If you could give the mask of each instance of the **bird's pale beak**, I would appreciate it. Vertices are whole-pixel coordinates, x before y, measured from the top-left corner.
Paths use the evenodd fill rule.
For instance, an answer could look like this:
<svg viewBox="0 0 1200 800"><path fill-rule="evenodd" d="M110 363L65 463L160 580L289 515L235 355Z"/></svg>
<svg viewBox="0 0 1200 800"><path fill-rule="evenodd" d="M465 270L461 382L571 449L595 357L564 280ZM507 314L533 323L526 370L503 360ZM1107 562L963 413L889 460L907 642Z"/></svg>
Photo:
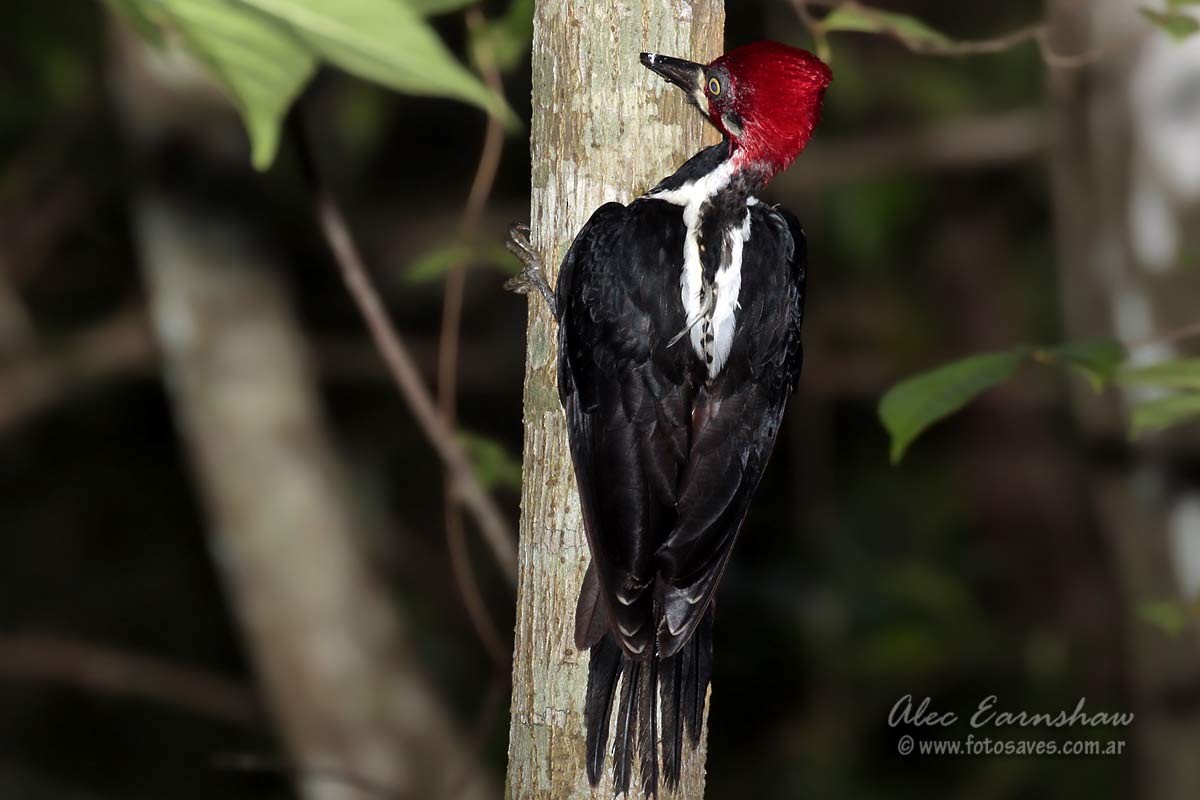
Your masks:
<svg viewBox="0 0 1200 800"><path fill-rule="evenodd" d="M685 60L652 53L641 53L640 59L642 64L685 92L689 100L703 112L708 114L707 103L704 92L705 76L705 65Z"/></svg>

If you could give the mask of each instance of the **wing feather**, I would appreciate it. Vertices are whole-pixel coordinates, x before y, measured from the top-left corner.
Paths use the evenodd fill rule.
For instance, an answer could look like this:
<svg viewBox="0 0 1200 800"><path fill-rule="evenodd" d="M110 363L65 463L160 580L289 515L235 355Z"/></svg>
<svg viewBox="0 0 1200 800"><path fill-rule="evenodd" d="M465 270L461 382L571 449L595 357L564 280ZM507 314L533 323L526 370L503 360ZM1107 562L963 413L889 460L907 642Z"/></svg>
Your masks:
<svg viewBox="0 0 1200 800"><path fill-rule="evenodd" d="M668 286L678 285L679 265L669 263L667 253L682 254L679 212L634 203L629 209L614 203L601 207L578 235L564 261L559 280L559 390L568 421L572 454L599 595L609 625L625 652L635 658L653 654L657 621L655 598L656 551L673 526L679 475L686 460L691 393L675 353L664 359L657 345L679 314L667 300ZM595 606L581 603L578 611L589 618L576 623L581 642L594 638ZM665 210L675 215L674 226L660 216Z"/></svg>
<svg viewBox="0 0 1200 800"><path fill-rule="evenodd" d="M692 444L678 495L676 526L657 553L662 582L662 617L657 631L660 656L673 656L690 640L710 605L776 440L785 407L800 374L802 355L800 340L806 272L804 241L798 222L785 210L767 209L754 217L754 233L744 255L739 323L726 367L715 381L703 388L693 409Z"/></svg>

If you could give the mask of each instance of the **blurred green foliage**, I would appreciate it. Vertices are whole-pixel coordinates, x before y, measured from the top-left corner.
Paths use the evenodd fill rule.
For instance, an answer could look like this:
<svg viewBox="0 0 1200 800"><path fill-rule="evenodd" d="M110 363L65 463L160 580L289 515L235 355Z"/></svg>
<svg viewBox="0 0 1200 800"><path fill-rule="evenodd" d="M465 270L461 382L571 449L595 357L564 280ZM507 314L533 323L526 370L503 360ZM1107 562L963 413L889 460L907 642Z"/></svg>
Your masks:
<svg viewBox="0 0 1200 800"><path fill-rule="evenodd" d="M1157 387L1171 389L1200 390L1200 359L1194 358L1168 360L1149 365L1125 367L1116 376L1117 381L1127 386Z"/></svg>
<svg viewBox="0 0 1200 800"><path fill-rule="evenodd" d="M317 66L317 55L290 31L277 21L247 5L231 0L165 0L143 4L136 19L143 21L157 18L178 35L191 53L207 66L213 76L225 87L242 116L252 143L252 162L260 169L266 169L273 162L278 146L282 122L293 101L310 79ZM151 37L152 43L163 44L163 35ZM143 0L125 0L127 8Z"/></svg>
<svg viewBox="0 0 1200 800"><path fill-rule="evenodd" d="M1135 611L1138 619L1172 638L1179 637L1189 625L1194 623L1200 616L1200 605L1194 602L1189 604L1171 600L1141 603Z"/></svg>
<svg viewBox="0 0 1200 800"><path fill-rule="evenodd" d="M1200 419L1200 392L1173 394L1165 397L1137 402L1131 407L1131 436L1137 436L1157 432Z"/></svg>
<svg viewBox="0 0 1200 800"><path fill-rule="evenodd" d="M473 63L479 70L484 59L490 59L503 71L511 70L520 64L528 55L533 32L534 0L512 0L503 15L494 20L485 21L479 29L471 31L472 38L470 50Z"/></svg>
<svg viewBox="0 0 1200 800"><path fill-rule="evenodd" d="M469 242L455 240L438 246L422 253L407 266L404 279L412 283L423 283L444 278L445 274L458 265L485 266L494 268L506 274L516 274L519 270L519 261L501 244L489 241Z"/></svg>
<svg viewBox="0 0 1200 800"><path fill-rule="evenodd" d="M503 443L495 438L473 432L459 431L459 438L482 484L489 488L505 488L519 492L522 482L522 465L520 459L512 454Z"/></svg>
<svg viewBox="0 0 1200 800"><path fill-rule="evenodd" d="M854 2L837 7L827 16L821 20L821 24L828 32L856 32L892 35L916 46L934 46L950 44L951 38L911 15L862 6Z"/></svg>
<svg viewBox="0 0 1200 800"><path fill-rule="evenodd" d="M422 15L433 15L451 13L476 4L478 0L404 0L408 5Z"/></svg>
<svg viewBox="0 0 1200 800"><path fill-rule="evenodd" d="M212 75L228 92L241 113L252 142L252 161L258 169L267 169L275 158L284 116L320 62L329 63L352 74L403 93L449 97L471 103L504 120L511 128L519 125L509 105L460 64L422 15L450 11L462 5L449 2L408 3L401 0L111 0L110 6L130 19L134 28L151 43L162 47L166 33L177 35L190 52L209 68ZM512 20L526 12L518 0L516 15L489 29L496 42L506 44L507 63L513 63L522 29Z"/></svg>
<svg viewBox="0 0 1200 800"><path fill-rule="evenodd" d="M1010 378L1032 351L1028 348L1017 348L1012 350L970 356L906 380L889 390L879 403L879 417L892 437L891 456L893 463L898 463L909 445L929 426L960 409L983 392Z"/></svg>
<svg viewBox="0 0 1200 800"><path fill-rule="evenodd" d="M930 425L961 409L981 393L1008 379L1028 356L1045 364L1068 366L1084 375L1097 390L1109 382L1127 355L1120 342L1070 342L1051 348L1026 348L972 356L906 380L888 391L879 404L879 417L891 436L891 459L896 464L910 444ZM870 188L847 185L833 189L830 222L850 251L853 263L873 265L890 272L894 267L888 254L898 233L909 227L921 207L920 183L900 178L872 180ZM813 26L817 44L828 58L827 33L858 32L892 37L915 52L946 50L957 42L915 15L884 10L853 1L840 5ZM894 85L921 92L908 98L890 92L887 99L921 107L928 115L977 103L978 89L967 70L946 70L939 61L915 59L917 63L904 68L922 74L920 79L894 81ZM831 108L857 118L878 111L878 98L873 96L870 83L879 72L857 62L852 53L837 58L837 91L831 93ZM1131 411L1130 431L1135 436L1200 417L1200 403L1185 393L1138 404ZM1178 39L1200 30L1200 23L1183 10L1185 6L1200 5L1200 0L1168 0L1169 10L1163 13L1142 7L1143 15ZM1017 58L1011 48L1001 48L1000 61ZM996 74L1011 74L1011 70L1001 69Z"/></svg>
<svg viewBox="0 0 1200 800"><path fill-rule="evenodd" d="M1067 366L1087 380L1095 391L1099 392L1112 381L1120 365L1128 359L1129 355L1125 345L1109 339L1096 339L1078 342L1070 342L1049 348L1042 348L1035 350L1032 356L1037 362L1052 366Z"/></svg>
<svg viewBox="0 0 1200 800"><path fill-rule="evenodd" d="M1157 10L1149 6L1142 6L1138 9L1144 17L1159 28L1178 40L1183 40L1200 31L1200 20L1183 9L1187 6L1200 5L1196 0L1167 0L1167 10Z"/></svg>
<svg viewBox="0 0 1200 800"><path fill-rule="evenodd" d="M1200 419L1200 359L1170 360L1147 366L1124 366L1131 358L1125 346L1116 341L1101 339L1041 348L1024 347L997 353L975 355L909 378L893 387L884 395L879 405L879 417L892 438L891 458L897 464L910 444L930 426L961 409L983 392L1009 379L1027 357L1045 365L1067 367L1086 378L1096 392L1112 385L1134 386L1159 393L1154 399L1132 401L1129 426L1130 436L1136 437ZM1184 390L1162 397L1164 390Z"/></svg>

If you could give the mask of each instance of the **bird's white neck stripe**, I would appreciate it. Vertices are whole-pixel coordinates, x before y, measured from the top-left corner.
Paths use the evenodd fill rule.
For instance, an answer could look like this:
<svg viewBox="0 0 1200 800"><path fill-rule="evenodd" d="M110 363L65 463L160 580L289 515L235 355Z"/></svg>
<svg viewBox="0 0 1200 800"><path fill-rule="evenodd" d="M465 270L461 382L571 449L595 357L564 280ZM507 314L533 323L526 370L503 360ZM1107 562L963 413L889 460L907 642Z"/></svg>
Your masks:
<svg viewBox="0 0 1200 800"><path fill-rule="evenodd" d="M736 313L740 306L739 301L744 245L751 237L751 214L747 208L742 225L730 232L730 262L721 266L714 279L713 290L716 296L713 306L711 325L713 339L710 345L713 360L709 366L710 376L715 377L722 369L730 352L736 325Z"/></svg>
<svg viewBox="0 0 1200 800"><path fill-rule="evenodd" d="M703 177L674 189L652 192L647 197L683 206L683 218L686 228L684 247L684 265L680 279L681 297L686 319L685 327L676 338L686 335L698 357L706 362L710 378L716 377L724 366L732 345L741 280L741 268L744 245L750 236L750 218L749 207L758 201L752 197L747 199L747 210L743 224L729 233L729 262L721 264L711 286L705 286L699 238L700 219L703 206L728 185L735 171L733 160L729 159Z"/></svg>
<svg viewBox="0 0 1200 800"><path fill-rule="evenodd" d="M646 196L684 207L684 220L690 230L698 221L700 209L704 204L728 185L734 173L733 159L727 159L711 172L694 181L685 184L675 189L651 192Z"/></svg>

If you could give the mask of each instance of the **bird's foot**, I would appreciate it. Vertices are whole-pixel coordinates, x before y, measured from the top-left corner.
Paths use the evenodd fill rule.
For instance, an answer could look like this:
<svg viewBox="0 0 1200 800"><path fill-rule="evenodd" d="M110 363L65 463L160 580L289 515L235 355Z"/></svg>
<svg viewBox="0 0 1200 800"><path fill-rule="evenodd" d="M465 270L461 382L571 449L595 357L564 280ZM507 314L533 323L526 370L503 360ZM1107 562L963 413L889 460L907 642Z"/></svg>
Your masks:
<svg viewBox="0 0 1200 800"><path fill-rule="evenodd" d="M550 308L552 314L557 320L557 311L555 295L545 276L541 259L531 244L529 227L521 223L512 223L508 229L508 238L506 242L506 249L515 255L523 264L522 272L505 283L505 289L521 294L529 294L533 291L539 292Z"/></svg>

